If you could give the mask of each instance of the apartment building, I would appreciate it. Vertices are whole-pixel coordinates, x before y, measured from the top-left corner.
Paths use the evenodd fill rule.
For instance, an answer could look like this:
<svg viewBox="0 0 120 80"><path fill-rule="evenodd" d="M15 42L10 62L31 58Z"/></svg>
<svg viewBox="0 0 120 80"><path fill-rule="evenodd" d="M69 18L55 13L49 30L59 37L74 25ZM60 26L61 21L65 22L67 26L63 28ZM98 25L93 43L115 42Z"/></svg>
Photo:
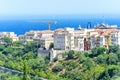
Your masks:
<svg viewBox="0 0 120 80"><path fill-rule="evenodd" d="M110 33L111 37L111 44L116 44L120 45L120 31L118 30L114 30L114 31Z"/></svg>
<svg viewBox="0 0 120 80"><path fill-rule="evenodd" d="M80 31L82 30L74 30L74 28L65 28L64 30L60 30L54 34L54 49L67 50L71 50L84 51L84 30Z"/></svg>
<svg viewBox="0 0 120 80"><path fill-rule="evenodd" d="M50 43L53 43L53 39L54 31L48 30L44 30L42 31L31 31L27 32L23 35L19 35L19 40L24 43L31 41L40 42L43 44L41 46L46 49L49 49Z"/></svg>
<svg viewBox="0 0 120 80"><path fill-rule="evenodd" d="M2 40L1 39L5 36L12 39L13 43L14 41L18 41L17 33L16 35L14 32L0 32L0 42L2 42Z"/></svg>
<svg viewBox="0 0 120 80"><path fill-rule="evenodd" d="M23 42L27 42L32 41L37 38L38 40L38 35L39 31L28 31L30 32L26 32L24 35L20 35L18 36L20 41Z"/></svg>
<svg viewBox="0 0 120 80"><path fill-rule="evenodd" d="M43 47L43 48L48 50L50 46L51 42L52 44L54 40L53 39L54 31L50 30L42 30L44 31L40 31L38 35L39 38L42 44L41 47Z"/></svg>
<svg viewBox="0 0 120 80"><path fill-rule="evenodd" d="M75 50L80 51L84 51L84 39L85 33L84 35L84 30L78 30L74 31L74 42Z"/></svg>
<svg viewBox="0 0 120 80"><path fill-rule="evenodd" d="M55 32L54 37L54 49L68 50L74 50L75 49L74 40L74 30L75 32L74 28L66 28L63 30L59 30Z"/></svg>
<svg viewBox="0 0 120 80"><path fill-rule="evenodd" d="M41 47L47 50L50 48L50 44L53 43L53 38L41 38L40 40L42 43Z"/></svg>
<svg viewBox="0 0 120 80"><path fill-rule="evenodd" d="M64 31L67 38L66 40L67 42L66 46L67 45L66 47L71 50L74 50L75 49L74 40L74 30L75 32L74 28L65 28Z"/></svg>
<svg viewBox="0 0 120 80"><path fill-rule="evenodd" d="M68 49L68 45L67 42L68 44L67 37L67 36L64 31L57 31L59 32L55 32L54 37L54 49L59 50L64 50Z"/></svg>

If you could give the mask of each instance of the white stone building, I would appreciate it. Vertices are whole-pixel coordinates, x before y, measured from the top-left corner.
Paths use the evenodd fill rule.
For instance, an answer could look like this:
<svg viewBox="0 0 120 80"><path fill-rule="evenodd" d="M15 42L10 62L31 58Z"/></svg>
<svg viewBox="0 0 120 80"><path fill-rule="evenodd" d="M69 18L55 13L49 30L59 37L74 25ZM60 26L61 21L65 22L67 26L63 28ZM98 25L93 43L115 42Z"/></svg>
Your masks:
<svg viewBox="0 0 120 80"><path fill-rule="evenodd" d="M69 47L66 46L68 46L67 41L67 37L64 32L65 31L60 31L62 32L58 32L54 34L54 49L65 50Z"/></svg>
<svg viewBox="0 0 120 80"><path fill-rule="evenodd" d="M0 32L0 41L1 43L1 38L5 36L12 39L13 43L14 41L18 41L17 33L16 35L14 32L13 32Z"/></svg>
<svg viewBox="0 0 120 80"><path fill-rule="evenodd" d="M54 40L53 39L54 31L50 30L42 30L44 31L40 31L38 35L39 38L42 44L41 47L47 49L48 50L50 46L51 42L52 44Z"/></svg>
<svg viewBox="0 0 120 80"><path fill-rule="evenodd" d="M84 30L76 30L75 32L74 28L65 28L64 30L56 32L54 36L54 49L69 50L75 50L80 51L84 51L84 37L85 33L84 35Z"/></svg>
<svg viewBox="0 0 120 80"><path fill-rule="evenodd" d="M118 44L120 47L120 31L118 29L117 31L113 31L110 35L111 35L111 44Z"/></svg>

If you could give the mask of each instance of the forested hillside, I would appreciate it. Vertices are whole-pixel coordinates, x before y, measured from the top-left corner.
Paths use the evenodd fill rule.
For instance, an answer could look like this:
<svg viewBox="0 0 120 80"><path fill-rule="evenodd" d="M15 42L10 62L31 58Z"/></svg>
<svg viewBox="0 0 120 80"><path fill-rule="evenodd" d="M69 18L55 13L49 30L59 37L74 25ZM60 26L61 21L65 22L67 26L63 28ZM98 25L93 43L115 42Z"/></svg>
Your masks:
<svg viewBox="0 0 120 80"><path fill-rule="evenodd" d="M120 49L118 45L109 46L109 49L107 49L103 47L96 47L91 50L91 51L84 52L68 51L70 52L60 53L63 55L63 59L58 60L58 57L54 58L54 62L52 63L49 62L49 57L37 57L37 50L40 46L40 43L39 45L35 42L29 42L25 44L23 44L20 42L10 42L12 41L8 38L4 38L5 44L0 44L0 66L3 66L12 69L20 71L22 71L24 74L20 76L16 75L8 74L1 71L0 75L1 75L3 80L19 80L23 79L30 80L38 80L38 77L42 77L47 79L50 80L102 80L120 80ZM34 75L36 77L32 78L30 77L30 75Z"/></svg>

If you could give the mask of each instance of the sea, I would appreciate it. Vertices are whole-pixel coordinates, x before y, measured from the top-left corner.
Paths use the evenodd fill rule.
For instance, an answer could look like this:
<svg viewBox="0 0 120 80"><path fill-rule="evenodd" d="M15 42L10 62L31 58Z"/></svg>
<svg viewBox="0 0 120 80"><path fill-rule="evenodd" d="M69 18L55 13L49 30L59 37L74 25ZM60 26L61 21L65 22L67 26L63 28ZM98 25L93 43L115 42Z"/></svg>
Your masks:
<svg viewBox="0 0 120 80"><path fill-rule="evenodd" d="M51 20L53 19L49 20L45 19L46 20L37 20L33 21L29 20L0 20L0 32L14 32L18 35L26 34L24 33L27 32L31 30L48 30L48 21L52 22L51 23L50 27L51 25L51 28L49 29L54 30L58 28L62 28L69 27L73 28L78 29L79 25L83 28L87 28L87 23L90 22L91 22L91 28L95 28L93 27L97 24L105 23L111 25L118 25L116 26L120 27L120 19L114 19L110 18L112 19L104 19L106 20L98 19L57 19L53 20L55 19ZM57 21L57 24L54 24L54 21Z"/></svg>

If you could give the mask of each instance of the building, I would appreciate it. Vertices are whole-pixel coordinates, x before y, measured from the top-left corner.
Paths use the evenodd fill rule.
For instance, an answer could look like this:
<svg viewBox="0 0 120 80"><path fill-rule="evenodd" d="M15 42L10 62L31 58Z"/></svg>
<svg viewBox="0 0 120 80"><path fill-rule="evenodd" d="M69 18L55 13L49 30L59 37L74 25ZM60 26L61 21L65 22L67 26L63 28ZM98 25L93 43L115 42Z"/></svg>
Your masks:
<svg viewBox="0 0 120 80"><path fill-rule="evenodd" d="M55 32L54 37L54 49L68 50L73 50L74 48L74 28L66 28L63 30L59 30Z"/></svg>
<svg viewBox="0 0 120 80"><path fill-rule="evenodd" d="M50 44L53 43L54 40L53 39L54 31L50 30L42 30L44 31L40 31L38 35L38 36L39 37L41 44L42 42L41 47L48 50L50 48Z"/></svg>
<svg viewBox="0 0 120 80"><path fill-rule="evenodd" d="M67 41L67 37L64 31L59 31L55 33L54 36L54 49L59 50L64 50L68 49Z"/></svg>
<svg viewBox="0 0 120 80"><path fill-rule="evenodd" d="M109 48L110 45L119 44L119 36L120 38L119 33L120 35L119 30L115 29L104 29L106 30L102 29L96 29L93 31L88 33L92 34L91 33L93 34L88 36L90 37L90 40L91 49L94 47L100 47L98 46ZM94 31L94 35L93 33Z"/></svg>
<svg viewBox="0 0 120 80"><path fill-rule="evenodd" d="M117 25L110 25L106 24L102 23L104 24L98 24L93 27L96 29L117 29Z"/></svg>
<svg viewBox="0 0 120 80"><path fill-rule="evenodd" d="M53 38L41 38L40 40L42 44L41 43L41 47L48 50L49 48L50 50L50 44L53 43Z"/></svg>
<svg viewBox="0 0 120 80"><path fill-rule="evenodd" d="M39 31L30 31L28 32L27 32L23 35L19 35L18 38L19 36L19 41L24 42L24 43L27 42L32 41L37 38L38 40L38 35Z"/></svg>
<svg viewBox="0 0 120 80"><path fill-rule="evenodd" d="M49 30L42 30L44 31L40 31L38 34L39 38L53 38L54 32L55 31Z"/></svg>
<svg viewBox="0 0 120 80"><path fill-rule="evenodd" d="M2 40L3 37L7 37L12 39L13 43L15 41L18 41L19 40L17 36L18 35L13 32L0 32L0 43L4 42Z"/></svg>
<svg viewBox="0 0 120 80"><path fill-rule="evenodd" d="M55 31L54 38L54 49L67 50L71 50L84 51L84 37L85 33L84 35L84 30L74 30L74 28L65 28L64 30L60 30L56 32Z"/></svg>
<svg viewBox="0 0 120 80"><path fill-rule="evenodd" d="M75 31L74 32L74 46L75 46L74 50L80 51L84 51L84 39L85 33L84 35L84 30L77 30Z"/></svg>
<svg viewBox="0 0 120 80"><path fill-rule="evenodd" d="M50 43L53 43L53 39L54 31L48 30L45 30L41 31L31 31L27 32L23 35L19 35L19 40L24 43L31 41L38 42L42 43L41 46L46 49L49 49Z"/></svg>
<svg viewBox="0 0 120 80"><path fill-rule="evenodd" d="M110 33L111 37L111 44L114 44L112 45L116 44L120 46L120 31L118 30L114 30L114 31Z"/></svg>
<svg viewBox="0 0 120 80"><path fill-rule="evenodd" d="M66 41L66 47L70 50L74 50L75 49L74 40L74 30L75 32L74 28L65 28L64 31L67 38Z"/></svg>
<svg viewBox="0 0 120 80"><path fill-rule="evenodd" d="M33 41L33 39L38 38L38 31L29 31L31 32L26 32L24 36L26 41L28 42L29 41Z"/></svg>

